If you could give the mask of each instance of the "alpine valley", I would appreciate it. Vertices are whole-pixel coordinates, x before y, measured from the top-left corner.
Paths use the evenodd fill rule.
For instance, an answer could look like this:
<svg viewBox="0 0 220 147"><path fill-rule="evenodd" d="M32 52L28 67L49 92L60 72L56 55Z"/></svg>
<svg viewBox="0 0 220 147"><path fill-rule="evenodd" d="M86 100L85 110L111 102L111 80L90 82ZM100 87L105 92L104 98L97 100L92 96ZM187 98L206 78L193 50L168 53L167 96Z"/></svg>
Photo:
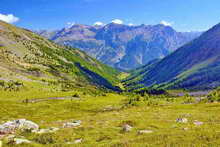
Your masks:
<svg viewBox="0 0 220 147"><path fill-rule="evenodd" d="M185 88L186 89L211 89L220 86L220 34L220 24L218 24L203 34L199 37L187 44L181 47L171 54L161 60L157 60L150 62L146 65L142 67L137 70L134 70L132 76L124 83L127 83L128 87L155 87L177 89Z"/></svg>
<svg viewBox="0 0 220 147"><path fill-rule="evenodd" d="M87 25L75 24L70 27L54 31L43 30L39 31L31 31L44 26L52 29L57 27L67 19L82 20L79 22L91 22L90 18L85 18L89 12L80 10L96 7L100 10L110 8L112 1L92 0L55 1L43 0L34 1L20 0L18 6L18 0L3 0L0 7L0 11L9 10L9 14L0 14L0 147L220 147L220 23L214 26L205 32L177 32L168 23L153 25L124 25L122 20L117 19L106 25ZM131 6L136 5L141 8L140 4L149 4L157 12L152 14L152 21L164 17L172 17L167 13L161 14L167 4L172 11L179 11L179 6L190 9L189 5L181 5L181 0L172 8L170 2L146 0L137 2L127 0L121 7L120 2L114 3L114 7L130 8L125 11L112 11L110 15L117 14L126 15L131 19L131 15L135 15L138 23L138 13L129 13ZM202 20L195 16L192 18L198 18L198 22L184 25L187 21L182 16L175 20L174 27L180 29L180 26L192 29L199 25L204 29L208 22L213 23L210 11L207 15L210 20L201 13ZM108 20L110 16L94 9L90 9L95 13L88 14L95 19L102 17ZM198 13L200 9L191 9L189 18ZM100 4L109 3L108 8ZM77 7L80 12L75 14L66 12L77 12ZM187 15L188 11L177 13ZM211 8L212 3L209 2L207 6ZM18 15L19 19L10 13ZM146 19L144 13L142 18ZM161 9L156 9L159 5Z"/></svg>

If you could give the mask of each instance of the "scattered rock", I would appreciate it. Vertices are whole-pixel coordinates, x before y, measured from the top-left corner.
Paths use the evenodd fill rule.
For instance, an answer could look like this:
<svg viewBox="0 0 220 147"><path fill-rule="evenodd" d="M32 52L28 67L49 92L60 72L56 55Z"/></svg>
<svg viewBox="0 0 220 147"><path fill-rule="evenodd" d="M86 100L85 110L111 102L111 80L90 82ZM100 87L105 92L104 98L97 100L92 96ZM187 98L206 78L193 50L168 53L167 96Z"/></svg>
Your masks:
<svg viewBox="0 0 220 147"><path fill-rule="evenodd" d="M59 130L59 128L52 127L48 129L46 129L34 130L31 132L39 134L47 133L51 133L55 132Z"/></svg>
<svg viewBox="0 0 220 147"><path fill-rule="evenodd" d="M81 125L81 121L80 120L76 120L78 121L64 123L63 126L63 128L69 128L76 127Z"/></svg>
<svg viewBox="0 0 220 147"><path fill-rule="evenodd" d="M200 103L202 100L202 98L200 97L196 97L195 99L196 103Z"/></svg>
<svg viewBox="0 0 220 147"><path fill-rule="evenodd" d="M187 123L188 121L188 119L186 118L177 118L176 121L178 123Z"/></svg>
<svg viewBox="0 0 220 147"><path fill-rule="evenodd" d="M82 139L77 139L73 142L76 144L83 142L82 141Z"/></svg>
<svg viewBox="0 0 220 147"><path fill-rule="evenodd" d="M184 131L190 130L187 128L183 128Z"/></svg>
<svg viewBox="0 0 220 147"><path fill-rule="evenodd" d="M20 144L27 143L27 144L32 142L26 139L15 138L14 141L15 144Z"/></svg>
<svg viewBox="0 0 220 147"><path fill-rule="evenodd" d="M124 124L122 128L123 130L123 131L127 132L131 131L133 127L127 124L125 124L125 126Z"/></svg>
<svg viewBox="0 0 220 147"><path fill-rule="evenodd" d="M111 106L107 106L102 110L105 111L111 111L115 109Z"/></svg>
<svg viewBox="0 0 220 147"><path fill-rule="evenodd" d="M197 127L198 126L203 125L203 122L202 122L195 120L194 123Z"/></svg>
<svg viewBox="0 0 220 147"><path fill-rule="evenodd" d="M77 139L73 142L67 142L67 144L75 144L82 143L82 139L80 138L81 139Z"/></svg>
<svg viewBox="0 0 220 147"><path fill-rule="evenodd" d="M146 134L153 133L153 131L151 130L141 130L137 133L140 134Z"/></svg>
<svg viewBox="0 0 220 147"><path fill-rule="evenodd" d="M17 130L38 130L39 128L39 126L35 123L31 121L24 119L17 119L19 120L10 121L5 123L1 125L0 126L0 134L10 134Z"/></svg>

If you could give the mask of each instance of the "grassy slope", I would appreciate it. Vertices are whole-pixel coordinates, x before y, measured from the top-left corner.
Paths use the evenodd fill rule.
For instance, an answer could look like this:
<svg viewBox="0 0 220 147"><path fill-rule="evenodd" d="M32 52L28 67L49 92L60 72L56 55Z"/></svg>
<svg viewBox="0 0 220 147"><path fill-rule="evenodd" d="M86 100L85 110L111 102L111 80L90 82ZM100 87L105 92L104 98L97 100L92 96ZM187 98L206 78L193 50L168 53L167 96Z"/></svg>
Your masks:
<svg viewBox="0 0 220 147"><path fill-rule="evenodd" d="M169 56L159 63L157 68L163 69L158 71L159 74L155 74L157 77L157 82L160 81L165 82L169 82L170 87L181 88L181 87L198 89L205 88L212 88L218 86L220 78L219 75L220 70L220 65L219 63L220 59L219 55L220 51L219 43L220 25L218 24L205 33L199 38L184 46ZM162 79L161 73L165 73L166 76Z"/></svg>
<svg viewBox="0 0 220 147"><path fill-rule="evenodd" d="M1 74L0 79L5 86L9 80L18 81L27 84L36 85L40 83L45 86L46 85L58 85L63 82L63 87L81 87L90 86L90 82L106 87L110 87L118 82L117 75L120 73L114 69L102 64L94 59L86 55L85 53L75 49L59 46L27 30L21 29L5 23L0 21L0 49L1 53L0 58L0 62ZM80 64L83 68L89 70L93 75L89 75L76 66L76 63ZM96 77L101 78L96 80ZM100 83L104 81L106 83Z"/></svg>
<svg viewBox="0 0 220 147"><path fill-rule="evenodd" d="M171 88L171 89L175 88L198 89L206 89L215 88L220 86L220 55L219 57L220 52L220 48L219 44L220 40L220 23L206 32L198 38L183 46L173 53L169 55L160 61L151 68L147 68L143 67L140 73L138 69L137 72L132 72L131 78L126 81L129 88L135 88L144 86L158 88ZM145 66L148 67L148 65Z"/></svg>
<svg viewBox="0 0 220 147"><path fill-rule="evenodd" d="M161 60L157 59L156 59L149 62L149 63L143 66L133 70L129 71L129 76L123 78L122 81L123 84L126 89L130 90L140 88L145 86L138 81L142 80L147 73Z"/></svg>
<svg viewBox="0 0 220 147"><path fill-rule="evenodd" d="M220 86L220 55L219 57L220 52L220 48L219 44L220 40L220 24L218 24L202 35L198 38L178 49L178 50L164 58L148 71L145 72L146 74L140 78L134 81L130 81L130 83L134 83L142 84L149 87L157 85L158 87L167 88L176 88L199 89L206 89Z"/></svg>

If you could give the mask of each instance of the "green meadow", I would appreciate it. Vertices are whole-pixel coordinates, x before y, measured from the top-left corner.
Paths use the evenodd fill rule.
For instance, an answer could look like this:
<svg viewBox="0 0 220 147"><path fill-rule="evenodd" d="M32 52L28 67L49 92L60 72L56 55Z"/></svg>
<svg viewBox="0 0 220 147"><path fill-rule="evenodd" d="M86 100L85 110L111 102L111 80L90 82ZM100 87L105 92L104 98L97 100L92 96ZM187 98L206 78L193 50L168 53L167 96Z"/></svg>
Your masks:
<svg viewBox="0 0 220 147"><path fill-rule="evenodd" d="M92 147L96 146L129 147L151 146L172 147L195 147L215 147L220 146L220 114L219 116L220 106L219 100L214 98L218 97L218 92L214 92L199 102L196 102L195 98L186 95L179 97L168 95L160 95L156 96L148 95L140 95L129 93L117 93L98 91L85 91L55 92L35 90L27 91L9 92L1 91L0 96L0 119L1 123L11 120L23 118L30 120L38 124L42 128L56 127L61 129L52 133L37 134L26 131L22 132L16 132L16 136L25 138L33 142L30 144L21 144L16 146L27 147L38 147L45 146L52 147L75 146L81 146ZM80 126L71 128L62 128L63 123L81 119L82 123ZM127 132L122 130L122 126L126 124L132 126L132 130ZM176 122L176 118L187 118L188 123L180 123ZM3 147L15 146L3 139ZM82 139L82 142L77 144L66 144L77 139ZM139 130L150 130L152 133L140 134ZM204 122L202 125L195 125L194 121ZM62 97L67 99L47 99L53 97ZM35 99L39 99L42 101L31 101Z"/></svg>

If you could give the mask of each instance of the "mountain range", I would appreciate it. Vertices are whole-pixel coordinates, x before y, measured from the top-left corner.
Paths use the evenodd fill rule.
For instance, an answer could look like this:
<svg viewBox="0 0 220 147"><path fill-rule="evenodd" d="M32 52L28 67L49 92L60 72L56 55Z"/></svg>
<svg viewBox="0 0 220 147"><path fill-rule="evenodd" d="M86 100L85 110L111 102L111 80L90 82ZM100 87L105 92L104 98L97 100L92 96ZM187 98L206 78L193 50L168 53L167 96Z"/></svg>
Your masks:
<svg viewBox="0 0 220 147"><path fill-rule="evenodd" d="M119 84L119 72L115 69L104 64L89 56L84 52L78 49L67 46L59 45L28 30L16 27L7 23L0 21L0 49L1 53L0 58L0 66L1 70L0 83L0 88L14 90L21 86L21 87L32 88L41 85L58 88L60 90L67 90L73 88L78 88L91 87L96 88L98 87L116 91L121 91L119 87L115 86ZM142 66L130 71L130 76L122 82L127 89L134 89L146 87L156 88L177 89L208 89L220 86L220 23L190 42L177 49L162 59L155 58L143 66ZM158 28L165 27L163 28L174 30L170 27L159 25ZM56 38L55 34L59 34L59 31L52 33L52 35ZM96 25L97 30L105 28ZM110 24L114 26L122 26L120 25ZM127 30L127 25L123 27ZM50 32L47 36L51 36ZM192 34L186 34L190 36Z"/></svg>
<svg viewBox="0 0 220 147"><path fill-rule="evenodd" d="M187 44L181 47L174 52L163 59L151 62L144 66L132 72L132 76L128 78L125 82L126 86L131 88L144 87L169 88L174 89L178 88L193 89L211 89L220 86L220 24L218 24L206 32L199 37Z"/></svg>
<svg viewBox="0 0 220 147"><path fill-rule="evenodd" d="M172 27L160 24L156 25L148 25L130 26L121 24L112 23L102 26L92 26L86 25L76 24L68 28L64 28L60 30L52 31L43 30L41 31L37 31L37 33L59 44L78 48L105 64L106 64L121 70L128 70L136 68L142 66L146 64L150 61L159 58L163 58L183 45L189 42L200 35L202 32L179 32L175 31Z"/></svg>

